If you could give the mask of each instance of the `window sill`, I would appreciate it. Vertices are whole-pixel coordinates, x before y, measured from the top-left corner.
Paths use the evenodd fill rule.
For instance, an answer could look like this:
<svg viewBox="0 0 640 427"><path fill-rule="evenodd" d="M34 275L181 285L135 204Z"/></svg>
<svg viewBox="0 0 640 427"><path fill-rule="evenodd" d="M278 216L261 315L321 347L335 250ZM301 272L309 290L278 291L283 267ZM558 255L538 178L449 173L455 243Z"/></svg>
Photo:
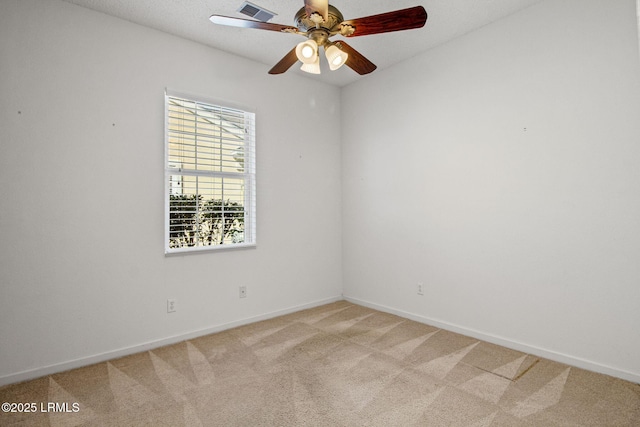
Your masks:
<svg viewBox="0 0 640 427"><path fill-rule="evenodd" d="M240 243L238 244L231 244L223 245L207 246L180 248L168 250L165 249L165 256L169 257L174 256L179 256L197 254L216 252L223 252L239 250L246 249L255 249L257 245L254 243Z"/></svg>

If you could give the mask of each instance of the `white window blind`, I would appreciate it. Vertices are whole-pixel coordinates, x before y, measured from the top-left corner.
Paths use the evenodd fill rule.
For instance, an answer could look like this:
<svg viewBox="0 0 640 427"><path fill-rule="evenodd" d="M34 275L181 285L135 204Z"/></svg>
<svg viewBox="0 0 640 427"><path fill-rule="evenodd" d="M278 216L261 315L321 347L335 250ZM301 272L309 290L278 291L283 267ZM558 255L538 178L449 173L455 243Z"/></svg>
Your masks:
<svg viewBox="0 0 640 427"><path fill-rule="evenodd" d="M254 245L256 232L255 209L255 113L167 94L165 98L166 110L165 155L166 225L165 249L167 253Z"/></svg>

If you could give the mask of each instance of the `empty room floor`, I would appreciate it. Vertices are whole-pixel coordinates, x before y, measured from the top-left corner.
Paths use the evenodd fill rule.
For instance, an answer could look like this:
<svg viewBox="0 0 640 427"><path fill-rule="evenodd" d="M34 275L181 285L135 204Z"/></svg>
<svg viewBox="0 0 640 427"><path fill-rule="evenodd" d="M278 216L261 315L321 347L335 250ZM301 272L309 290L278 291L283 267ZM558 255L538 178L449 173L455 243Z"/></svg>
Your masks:
<svg viewBox="0 0 640 427"><path fill-rule="evenodd" d="M0 412L0 425L69 426L91 425L216 426L370 426L629 426L640 426L640 385L547 360L347 302L337 302L137 354L0 388L1 402L29 404L33 412Z"/></svg>

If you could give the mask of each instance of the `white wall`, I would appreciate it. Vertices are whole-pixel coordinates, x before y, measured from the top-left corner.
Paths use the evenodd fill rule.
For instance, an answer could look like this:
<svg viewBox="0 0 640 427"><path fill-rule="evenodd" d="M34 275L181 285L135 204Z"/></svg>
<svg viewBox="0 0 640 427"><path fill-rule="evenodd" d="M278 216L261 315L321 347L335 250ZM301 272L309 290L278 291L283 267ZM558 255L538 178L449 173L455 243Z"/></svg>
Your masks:
<svg viewBox="0 0 640 427"><path fill-rule="evenodd" d="M307 132L308 117L322 114L323 125L340 128L339 89L291 74L275 77L267 75L268 67L79 7L53 0L1 0L0 11L0 383L11 382L67 368L251 320L341 298L340 190L340 143ZM257 111L258 249L165 257L163 243L164 210L163 127L165 87L253 108ZM166 313L166 298L176 298L178 311L170 315ZM238 299L239 285L248 286L248 299Z"/></svg>
<svg viewBox="0 0 640 427"><path fill-rule="evenodd" d="M343 276L346 298L576 365L640 382L640 65L634 0L548 0L346 88L342 94L343 130ZM416 283L424 282L425 296L416 295Z"/></svg>

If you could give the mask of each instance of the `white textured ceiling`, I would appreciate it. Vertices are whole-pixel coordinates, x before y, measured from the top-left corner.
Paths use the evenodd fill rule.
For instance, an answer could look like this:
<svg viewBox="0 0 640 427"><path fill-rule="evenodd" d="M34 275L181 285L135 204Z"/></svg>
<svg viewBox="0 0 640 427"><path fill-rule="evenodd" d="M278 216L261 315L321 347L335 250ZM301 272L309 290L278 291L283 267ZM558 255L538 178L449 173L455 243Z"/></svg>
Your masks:
<svg viewBox="0 0 640 427"><path fill-rule="evenodd" d="M201 43L266 64L265 73L298 43L304 39L299 35L213 25L208 18L214 14L250 19L237 11L244 0L63 0L88 8ZM380 70L532 5L543 0L398 0L394 1L370 0L335 0L330 3L339 9L346 20L422 5L429 15L425 28L350 38L349 44L378 66ZM277 14L270 22L294 26L294 15L304 4L303 0L250 0L255 4ZM296 73L334 85L343 86L368 76L360 76L346 66L331 72L324 63L321 75L310 75L299 70L299 66L295 65L286 73ZM339 40L339 35L331 39ZM273 75L274 79L283 77Z"/></svg>

